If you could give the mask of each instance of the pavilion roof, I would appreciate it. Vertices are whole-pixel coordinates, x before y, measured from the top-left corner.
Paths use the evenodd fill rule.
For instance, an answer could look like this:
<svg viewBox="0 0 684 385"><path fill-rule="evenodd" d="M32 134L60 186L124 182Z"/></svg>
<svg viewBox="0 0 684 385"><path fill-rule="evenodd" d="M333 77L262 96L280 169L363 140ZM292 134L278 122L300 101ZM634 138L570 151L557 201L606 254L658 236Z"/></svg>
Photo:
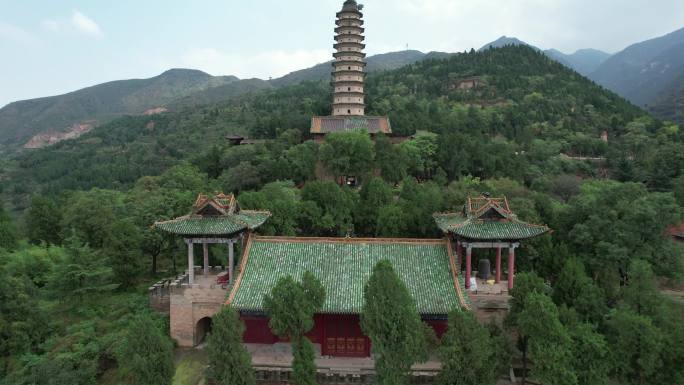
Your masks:
<svg viewBox="0 0 684 385"><path fill-rule="evenodd" d="M413 297L419 312L424 315L446 315L452 310L467 307L468 303L464 295L463 282L459 279L452 253L447 240L372 239L338 238L251 237L242 260L241 270L227 301L240 311L263 312L263 298L275 285L280 278L290 276L300 280L305 271L310 271L321 281L326 290L326 299L321 312L329 314L359 314L364 304L363 289L376 263L381 260L389 260Z"/></svg>
<svg viewBox="0 0 684 385"><path fill-rule="evenodd" d="M269 211L259 211L241 210L234 196L221 193L212 197L200 194L194 204L190 214L167 221L157 222L153 225L159 229L173 234L185 236L223 236L230 235L247 230L254 230L263 224L271 215Z"/></svg>
<svg viewBox="0 0 684 385"><path fill-rule="evenodd" d="M499 240L504 241L513 241L531 238L551 231L547 226L531 224L519 220L510 208L506 198L492 198L483 196L475 198L469 198L461 213L437 213L433 215L436 223L443 232L453 234L465 239L491 241Z"/></svg>
<svg viewBox="0 0 684 385"><path fill-rule="evenodd" d="M379 133L388 134L392 134L391 126L388 117L358 116L325 116L327 117L313 116L310 131L313 134L323 134L335 132L342 132L360 130L365 130L370 134L375 134Z"/></svg>

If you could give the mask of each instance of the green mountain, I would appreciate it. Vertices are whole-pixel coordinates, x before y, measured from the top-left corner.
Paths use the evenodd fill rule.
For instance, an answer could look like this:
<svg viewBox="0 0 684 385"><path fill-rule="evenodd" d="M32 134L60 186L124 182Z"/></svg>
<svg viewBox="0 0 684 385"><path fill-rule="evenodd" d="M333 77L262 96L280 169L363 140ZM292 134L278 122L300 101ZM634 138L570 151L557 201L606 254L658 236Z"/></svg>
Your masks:
<svg viewBox="0 0 684 385"><path fill-rule="evenodd" d="M555 49L542 50L514 37L503 36L498 39L485 45L479 49L481 51L490 48L499 48L510 45L516 46L521 45L528 46L538 51L543 52L551 58L559 62L585 76L595 71L604 61L608 59L611 55L602 51L594 49L582 49L578 50L572 54L567 54Z"/></svg>
<svg viewBox="0 0 684 385"><path fill-rule="evenodd" d="M414 63L424 59L427 55L419 51L410 50L401 51L370 56L366 59L367 63L366 71L370 73L379 71L396 69L406 65ZM331 75L331 66L332 60L309 68L296 71L277 79L273 79L271 82L274 86L279 87L295 84L304 81L310 81L329 80Z"/></svg>
<svg viewBox="0 0 684 385"><path fill-rule="evenodd" d="M684 28L663 36L632 45L608 59L594 72L589 77L593 80L638 105L643 106L652 104L670 87L679 87L675 83L684 75Z"/></svg>
<svg viewBox="0 0 684 385"><path fill-rule="evenodd" d="M482 46L478 51L483 51L492 48L501 48L507 46L528 46L536 50L541 51L540 49L529 44L514 37L509 37L504 35L494 41L488 43Z"/></svg>
<svg viewBox="0 0 684 385"><path fill-rule="evenodd" d="M98 126L125 115L153 114L192 105L204 105L218 102L241 94L294 84L304 81L329 79L331 67L329 62L295 72L269 82L258 79L241 80L233 76L223 76L215 77L197 70L173 69L153 78L115 81L90 87L63 95L16 102L10 104L0 110L0 153L13 152L23 146L27 148L41 148L59 141L76 137ZM426 57L435 57L418 51L402 51L368 57L368 72L391 70L419 61Z"/></svg>
<svg viewBox="0 0 684 385"><path fill-rule="evenodd" d="M153 78L115 81L93 86L63 95L15 102L0 109L0 151L10 151L24 145L33 137L41 134L49 136L62 134L71 130L74 125L85 122L92 127L108 122L123 115L136 115L161 111L147 111L168 106L172 103L195 94L201 99L205 96L204 91L220 87L223 94L237 94L255 89L259 89L269 86L252 81L243 81L233 76L215 77L200 71L184 69L173 69Z"/></svg>
<svg viewBox="0 0 684 385"><path fill-rule="evenodd" d="M554 49L543 51L550 57L575 70L585 76L593 72L604 62L612 55L596 49L582 49L578 50L572 54L566 54Z"/></svg>
<svg viewBox="0 0 684 385"><path fill-rule="evenodd" d="M480 177L510 177L530 183L545 174L574 170L558 163L557 156L561 153L601 156L606 154L607 145L599 139L601 132L608 130L615 141L626 133L628 123L638 118L648 118L643 111L557 62L530 48L509 46L499 49L452 55L445 59L429 59L395 70L370 73L367 84L367 114L389 115L395 135L410 135L418 131L429 131L439 135L439 148L432 162L452 177L469 174ZM307 139L311 116L330 114L330 85L326 80L299 84L232 97L222 102L201 106L187 105L162 115L124 117L99 127L74 140L64 141L50 147L21 154L0 176L5 181L3 190L16 207L24 207L28 193L39 191L54 194L67 190L97 187L126 189L142 176L159 174L170 167L189 160L201 165L220 158L220 165L211 167L213 175L240 165L244 183L260 183L289 177L286 171L302 165L292 164L289 157L280 159L281 144L230 147L225 135L239 133L255 138L273 139L287 131L297 133L296 137ZM476 88L459 88L460 80L473 76L480 78Z"/></svg>
<svg viewBox="0 0 684 385"><path fill-rule="evenodd" d="M648 110L655 115L663 119L670 120L684 126L684 72L679 77L671 81L669 85L653 100L649 103Z"/></svg>

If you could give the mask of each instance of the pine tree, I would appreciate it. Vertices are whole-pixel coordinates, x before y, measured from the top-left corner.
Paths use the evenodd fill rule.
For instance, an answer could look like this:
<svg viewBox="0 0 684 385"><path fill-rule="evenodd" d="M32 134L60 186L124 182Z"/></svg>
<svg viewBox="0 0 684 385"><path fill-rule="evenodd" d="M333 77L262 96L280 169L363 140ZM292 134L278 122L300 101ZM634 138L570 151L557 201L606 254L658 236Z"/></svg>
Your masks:
<svg viewBox="0 0 684 385"><path fill-rule="evenodd" d="M36 194L31 201L31 205L26 213L26 227L28 238L30 243L37 244L44 242L49 245L56 245L61 244L61 223L62 217L61 212L53 201Z"/></svg>
<svg viewBox="0 0 684 385"><path fill-rule="evenodd" d="M525 299L524 308L518 316L517 321L519 332L528 339L530 355L534 363L532 375L544 385L577 385L577 379L572 366L572 356L571 351L572 341L565 327L561 324L556 306L548 296L533 291Z"/></svg>
<svg viewBox="0 0 684 385"><path fill-rule="evenodd" d="M438 383L442 385L494 385L497 379L498 369L494 343L487 329L479 324L472 312L454 311L449 316L449 323L447 331L443 337L440 349L440 355L442 363L442 370L439 375Z"/></svg>
<svg viewBox="0 0 684 385"><path fill-rule="evenodd" d="M13 250L17 245L17 234L15 226L10 217L4 209L5 208L0 207L0 248L8 250Z"/></svg>
<svg viewBox="0 0 684 385"><path fill-rule="evenodd" d="M209 365L207 371L207 378L214 381L216 385L255 385L255 376L251 364L251 357L242 343L242 337L245 329L244 325L240 320L237 311L229 306L223 306L213 319L212 330L208 335L206 349Z"/></svg>
<svg viewBox="0 0 684 385"><path fill-rule="evenodd" d="M375 355L375 365L378 385L400 385L408 382L411 367L414 363L427 360L427 342L425 330L426 326L422 322L416 306L405 285L397 275L389 261L384 260L377 263L370 278L364 288L364 297L365 301L361 316L361 324L363 332L371 338Z"/></svg>
<svg viewBox="0 0 684 385"><path fill-rule="evenodd" d="M323 306L325 299L325 289L317 278L311 273L307 271L303 275L301 283L297 282L290 276L280 279L264 299L264 306L270 318L269 325L274 333L282 337L289 337L292 342L292 347L294 359L293 364L293 380L296 385L315 385L316 368L314 363L315 355L311 342L303 335L314 327L314 314Z"/></svg>
<svg viewBox="0 0 684 385"><path fill-rule="evenodd" d="M654 378L662 367L660 356L663 348L663 335L653 323L651 319L626 308L619 308L613 311L607 323L607 337L611 350L617 378L628 384L637 384L642 385L654 383Z"/></svg>
<svg viewBox="0 0 684 385"><path fill-rule="evenodd" d="M117 362L121 371L126 378L132 379L135 385L167 385L171 384L175 371L173 360L173 344L154 322L150 315L140 315L135 317L128 328L122 343L119 349Z"/></svg>

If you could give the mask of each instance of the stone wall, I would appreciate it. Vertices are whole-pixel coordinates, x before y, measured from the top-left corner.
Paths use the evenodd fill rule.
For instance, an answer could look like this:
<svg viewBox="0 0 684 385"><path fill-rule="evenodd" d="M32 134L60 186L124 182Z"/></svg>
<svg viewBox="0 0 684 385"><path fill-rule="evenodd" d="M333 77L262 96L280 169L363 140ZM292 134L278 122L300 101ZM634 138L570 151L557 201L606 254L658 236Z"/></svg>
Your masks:
<svg viewBox="0 0 684 385"><path fill-rule="evenodd" d="M176 340L180 347L192 347L202 342L198 340L203 336L197 334L197 326L199 321L206 317L212 318L226 301L227 290L215 283L216 276L212 275L208 278L202 279L201 269L194 274L198 283L192 285L188 284L187 276L184 276L170 285L169 295L170 331L171 337Z"/></svg>

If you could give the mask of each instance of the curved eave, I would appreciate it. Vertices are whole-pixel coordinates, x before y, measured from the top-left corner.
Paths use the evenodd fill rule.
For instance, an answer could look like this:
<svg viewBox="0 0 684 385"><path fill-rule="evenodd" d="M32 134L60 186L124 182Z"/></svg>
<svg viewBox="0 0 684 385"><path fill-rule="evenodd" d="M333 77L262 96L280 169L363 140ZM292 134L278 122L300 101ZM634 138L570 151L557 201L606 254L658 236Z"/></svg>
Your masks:
<svg viewBox="0 0 684 385"><path fill-rule="evenodd" d="M338 61L333 61L331 65L332 65L332 67L346 66L350 66L352 65L366 67L367 63L361 60L357 61L345 60L340 60Z"/></svg>
<svg viewBox="0 0 684 385"><path fill-rule="evenodd" d="M363 97L366 95L362 92L348 91L342 91L338 92L334 92L333 96L342 97Z"/></svg>
<svg viewBox="0 0 684 385"><path fill-rule="evenodd" d="M518 241L533 238L547 233L551 231L550 227L526 223L518 220L513 220L501 222L466 219L462 216L457 214L435 214L433 217L438 227L445 233L453 234L461 238L476 241Z"/></svg>
<svg viewBox="0 0 684 385"><path fill-rule="evenodd" d="M335 80L331 81L332 86L333 85L337 85L337 86L345 84L357 86L359 85L362 86L364 85L364 82L362 81L348 80Z"/></svg>
<svg viewBox="0 0 684 385"><path fill-rule="evenodd" d="M336 19L336 25L340 27L350 27L363 26L364 24L364 20L362 19L348 18L344 18L340 19ZM350 23L348 22L353 22L356 24L343 24L346 23Z"/></svg>
<svg viewBox="0 0 684 385"><path fill-rule="evenodd" d="M360 26L339 26L334 29L334 32L339 34L342 31L348 29L352 29L359 33L359 34L363 34L365 32L365 28L364 28Z"/></svg>
<svg viewBox="0 0 684 385"><path fill-rule="evenodd" d="M203 237L208 236L231 236L246 230L254 230L261 226L271 216L270 212L264 211L242 211L238 214L234 214L226 216L209 217L191 216L191 215L178 218L169 221L155 222L153 227L165 232L176 235L183 236Z"/></svg>
<svg viewBox="0 0 684 385"><path fill-rule="evenodd" d="M358 34L339 34L334 37L335 41L339 43L344 43L344 39L350 38L354 38L358 40L358 42L352 42L361 44L365 39L364 35Z"/></svg>
<svg viewBox="0 0 684 385"><path fill-rule="evenodd" d="M351 19L353 20L357 20L357 16L359 18L363 18L363 13L360 11L351 9L347 9L336 13L336 18L340 20L347 20ZM346 15L352 16L350 17L342 17Z"/></svg>
<svg viewBox="0 0 684 385"><path fill-rule="evenodd" d="M333 53L333 57L336 58L344 56L355 56L363 58L367 57L366 56L366 54L362 52L356 51L345 51L343 52L337 52Z"/></svg>
<svg viewBox="0 0 684 385"><path fill-rule="evenodd" d="M354 51L344 51L345 46L346 47L354 47L362 49L365 49L366 45L361 43L351 42L340 42L342 43L337 43L333 45L334 50L335 49L340 50L340 52L356 52Z"/></svg>
<svg viewBox="0 0 684 385"><path fill-rule="evenodd" d="M451 229L450 233L454 234L461 238L476 241L519 241L534 238L547 233L551 230L547 228L543 229L539 228L532 229L524 233L511 232L509 233L505 231L498 231L494 233L489 233L480 229L471 230L467 228Z"/></svg>
<svg viewBox="0 0 684 385"><path fill-rule="evenodd" d="M355 70L341 69L343 70L333 71L332 70L331 75L335 76L336 75L359 75L365 77L366 75L365 71L359 70Z"/></svg>

